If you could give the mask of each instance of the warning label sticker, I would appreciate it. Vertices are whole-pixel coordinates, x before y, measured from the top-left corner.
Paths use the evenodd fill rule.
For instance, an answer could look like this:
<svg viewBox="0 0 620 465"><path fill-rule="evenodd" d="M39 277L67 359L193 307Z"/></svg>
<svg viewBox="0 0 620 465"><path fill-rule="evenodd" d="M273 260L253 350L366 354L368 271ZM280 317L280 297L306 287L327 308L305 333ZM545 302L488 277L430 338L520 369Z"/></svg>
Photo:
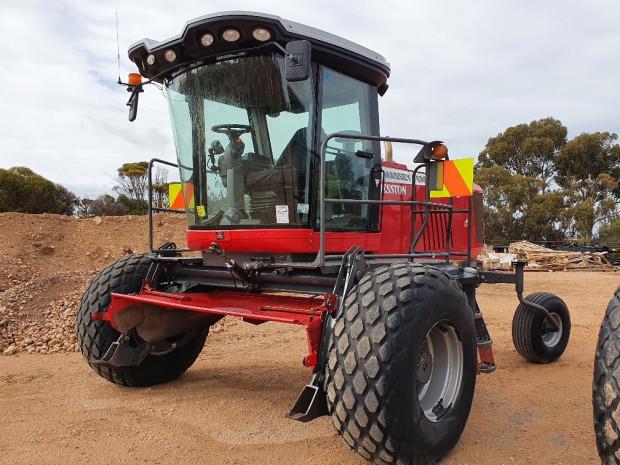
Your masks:
<svg viewBox="0 0 620 465"><path fill-rule="evenodd" d="M289 222L289 212L288 205L277 205L275 206L276 218L276 223L281 224L288 224Z"/></svg>

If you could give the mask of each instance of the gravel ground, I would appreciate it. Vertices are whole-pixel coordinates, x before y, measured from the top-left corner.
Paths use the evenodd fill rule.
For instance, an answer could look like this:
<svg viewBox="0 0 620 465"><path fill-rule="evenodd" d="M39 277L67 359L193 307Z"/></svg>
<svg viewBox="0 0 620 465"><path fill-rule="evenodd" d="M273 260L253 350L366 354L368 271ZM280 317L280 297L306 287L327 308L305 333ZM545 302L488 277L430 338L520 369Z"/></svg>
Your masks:
<svg viewBox="0 0 620 465"><path fill-rule="evenodd" d="M325 417L303 425L284 417L310 375L300 363L307 345L303 328L272 324L253 326L229 319L210 334L207 346L192 368L176 382L147 389L120 388L97 377L75 350L74 316L81 293L96 271L123 254L144 250L144 218L103 218L101 222L61 218L55 215L0 214L0 260L13 265L0 270L0 355L0 394L0 464L167 464L190 463L237 464L360 464L367 463L351 452ZM591 397L592 365L598 328L606 306L620 280L617 273L527 273L526 291L546 290L564 297L571 311L573 326L570 345L561 360L551 365L529 365L520 358L511 343L511 320L517 302L511 285L487 285L480 288L479 301L493 339L498 370L492 375L479 376L470 420L456 449L441 463L452 465L481 464L598 465L592 426ZM171 238L182 245L183 221L161 216L157 243Z"/></svg>
<svg viewBox="0 0 620 465"><path fill-rule="evenodd" d="M80 219L58 215L31 215L15 213L0 213L0 262L9 265L0 269L0 354L11 355L21 352L51 353L76 351L75 316L82 294L98 270L125 254L145 251L146 217L113 217ZM180 246L184 245L184 218L167 215L159 215L155 217L156 235L156 244L174 239Z"/></svg>

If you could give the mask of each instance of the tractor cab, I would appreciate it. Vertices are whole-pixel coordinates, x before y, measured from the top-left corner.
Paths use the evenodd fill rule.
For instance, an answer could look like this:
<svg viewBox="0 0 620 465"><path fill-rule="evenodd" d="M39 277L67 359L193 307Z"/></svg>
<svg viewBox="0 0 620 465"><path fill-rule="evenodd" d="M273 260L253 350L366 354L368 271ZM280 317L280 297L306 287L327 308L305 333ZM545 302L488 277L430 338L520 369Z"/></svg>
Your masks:
<svg viewBox="0 0 620 465"><path fill-rule="evenodd" d="M386 91L390 65L379 54L334 35L270 15L237 12L205 16L187 23L181 35L161 42L145 39L130 47L129 57L138 67L141 75L162 85L168 102L188 220L188 244L191 249L204 250L214 243L224 241L228 252L245 252L250 246L253 252L299 255L316 253L320 242L317 236L321 221L320 197L321 151L325 142L323 166L323 195L335 199L352 199L360 202L346 204L326 203L324 210L324 231L350 234L337 243L327 237L327 248L335 252L344 252L356 241L362 240L365 248L382 248L380 237L369 241L370 235L381 231L381 208L373 203L381 199L382 164L380 143L367 137L379 137L378 97ZM136 107L139 91L132 92ZM259 231L262 241L256 244L256 235Z"/></svg>

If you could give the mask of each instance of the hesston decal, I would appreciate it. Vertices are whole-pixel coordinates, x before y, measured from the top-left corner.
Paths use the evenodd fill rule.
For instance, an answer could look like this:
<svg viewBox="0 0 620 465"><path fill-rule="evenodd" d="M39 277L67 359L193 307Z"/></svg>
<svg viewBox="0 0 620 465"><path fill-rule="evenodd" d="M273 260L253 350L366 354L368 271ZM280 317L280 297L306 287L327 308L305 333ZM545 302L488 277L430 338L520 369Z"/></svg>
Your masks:
<svg viewBox="0 0 620 465"><path fill-rule="evenodd" d="M409 189L412 184L412 172L408 170L388 167L384 166L383 171L384 178L383 193L388 195L407 196L411 194ZM425 177L424 174L416 174L416 185L424 184ZM379 179L375 182L379 185Z"/></svg>

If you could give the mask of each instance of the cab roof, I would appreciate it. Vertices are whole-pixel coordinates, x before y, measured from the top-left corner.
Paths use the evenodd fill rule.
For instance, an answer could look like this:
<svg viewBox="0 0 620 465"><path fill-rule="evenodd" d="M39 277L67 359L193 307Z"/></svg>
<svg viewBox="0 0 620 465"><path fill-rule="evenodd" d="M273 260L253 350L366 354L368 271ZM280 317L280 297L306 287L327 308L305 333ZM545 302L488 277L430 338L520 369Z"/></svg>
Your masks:
<svg viewBox="0 0 620 465"><path fill-rule="evenodd" d="M390 66L383 56L365 47L333 34L302 24L284 19L274 15L244 11L230 11L205 15L188 21L180 34L160 41L145 38L131 45L128 51L129 58L135 63L143 76L160 82L171 72L183 66L232 54L264 45L252 37L252 31L258 27L265 28L271 32L271 40L285 46L287 42L294 40L308 40L312 46L312 59L353 77L384 89L390 73ZM221 35L224 30L233 28L240 32L240 39L234 42L225 42ZM212 44L206 47L201 44L201 37L208 32L214 39ZM166 61L163 54L170 49L175 52L176 58L173 62ZM153 55L154 62L150 65L147 61L148 55Z"/></svg>

